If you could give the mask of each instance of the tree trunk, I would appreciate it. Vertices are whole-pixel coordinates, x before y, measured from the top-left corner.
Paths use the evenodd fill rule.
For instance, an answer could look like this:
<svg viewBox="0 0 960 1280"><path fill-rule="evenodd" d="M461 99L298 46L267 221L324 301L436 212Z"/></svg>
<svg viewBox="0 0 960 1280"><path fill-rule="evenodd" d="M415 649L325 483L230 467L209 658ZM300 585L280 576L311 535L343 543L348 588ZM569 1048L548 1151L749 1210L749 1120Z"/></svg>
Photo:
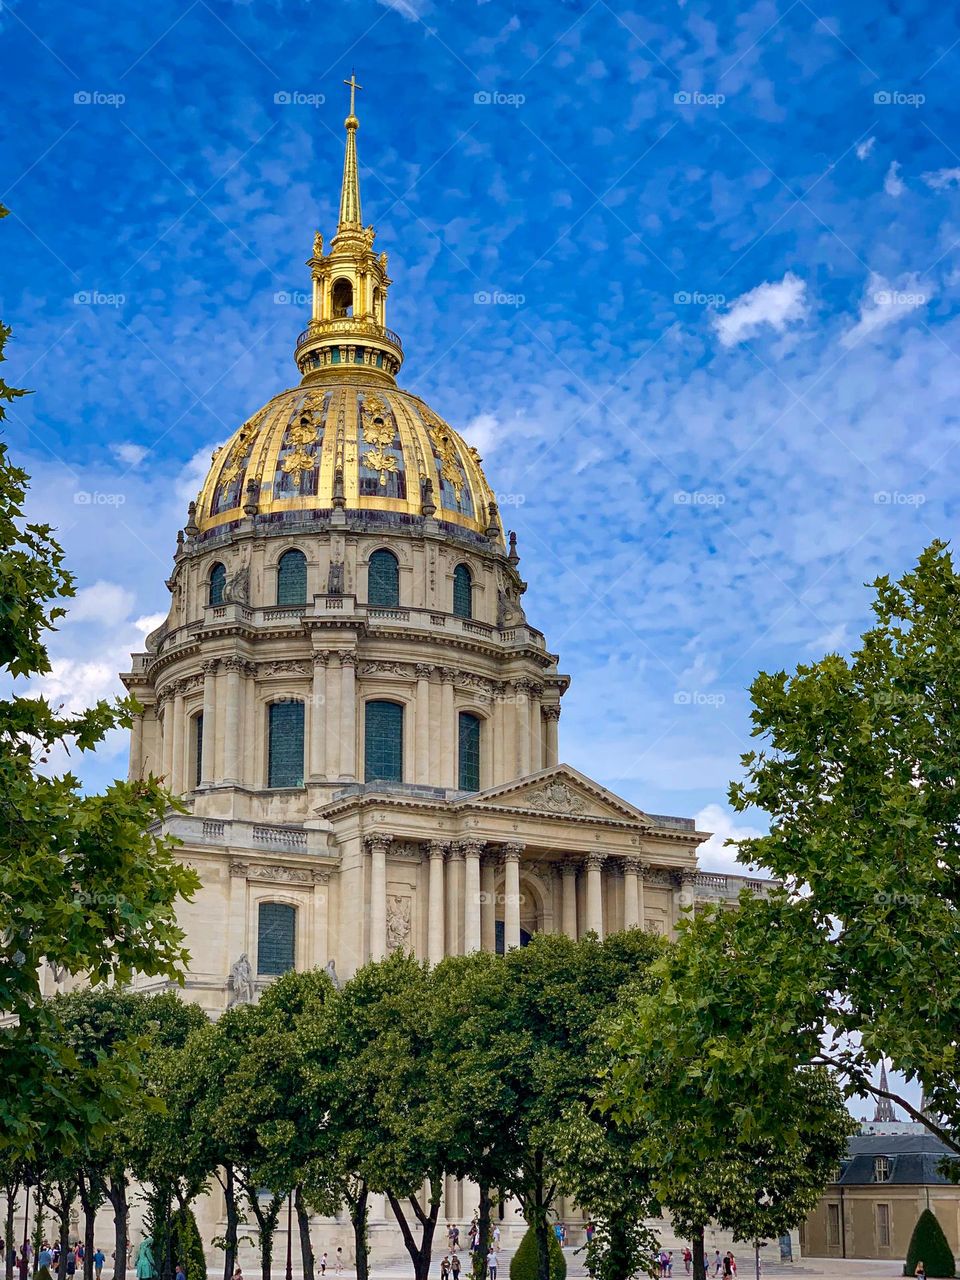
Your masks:
<svg viewBox="0 0 960 1280"><path fill-rule="evenodd" d="M5 1187L6 1197L6 1219L4 1269L5 1280L13 1280L14 1267L10 1260L10 1246L14 1243L15 1227L15 1215L17 1204L16 1196L19 1189L19 1182L13 1182Z"/></svg>
<svg viewBox="0 0 960 1280"><path fill-rule="evenodd" d="M246 1198L257 1221L261 1258L261 1280L271 1280L274 1235L279 1217L280 1207L286 1196L273 1194L266 1214L260 1207L256 1188L244 1179Z"/></svg>
<svg viewBox="0 0 960 1280"><path fill-rule="evenodd" d="M114 1280L124 1280L127 1270L127 1257L129 1210L127 1199L127 1180L124 1172L115 1177L111 1174L106 1185L106 1193L114 1212L115 1236L114 1265Z"/></svg>
<svg viewBox="0 0 960 1280"><path fill-rule="evenodd" d="M705 1228L701 1225L694 1229L692 1240L693 1266L693 1280L706 1280L706 1266L704 1236Z"/></svg>
<svg viewBox="0 0 960 1280"><path fill-rule="evenodd" d="M356 1280L369 1280L369 1252L367 1234L367 1221L368 1189L366 1181L360 1183L356 1196L346 1198L354 1231L355 1251Z"/></svg>
<svg viewBox="0 0 960 1280"><path fill-rule="evenodd" d="M78 1193L84 1217L83 1243L84 1247L83 1268L83 1280L93 1280L93 1261L92 1256L95 1249L95 1214L96 1216L94 1181L92 1175L86 1181L84 1174L80 1173L78 1177Z"/></svg>
<svg viewBox="0 0 960 1280"><path fill-rule="evenodd" d="M65 1183L58 1184L59 1200L58 1208L60 1253L58 1264L58 1280L66 1280L67 1268L67 1256L70 1248L69 1219L72 1198Z"/></svg>
<svg viewBox="0 0 960 1280"><path fill-rule="evenodd" d="M479 1186L478 1230L477 1245L473 1261L473 1274L474 1280L485 1280L486 1272L486 1259L490 1248L491 1226L491 1201L489 1184L480 1181Z"/></svg>
<svg viewBox="0 0 960 1280"><path fill-rule="evenodd" d="M223 1167L223 1177L218 1171L216 1175L224 1192L225 1204L226 1228L224 1240L224 1280L232 1280L236 1262L239 1221L239 1214L237 1206L237 1192L233 1165L229 1163Z"/></svg>
<svg viewBox="0 0 960 1280"><path fill-rule="evenodd" d="M414 1280L429 1280L429 1276L432 1258L432 1246L440 1205L440 1195L439 1190L435 1193L433 1188L440 1188L442 1175L429 1179L431 1193L430 1210L429 1214L425 1214L417 1199L411 1195L408 1199L412 1212L421 1229L420 1243L417 1242L404 1214L402 1207L394 1195L388 1191L387 1195L399 1226L406 1247L414 1267Z"/></svg>
<svg viewBox="0 0 960 1280"><path fill-rule="evenodd" d="M295 1190L294 1201L298 1224L302 1265L303 1280L313 1280L315 1271L315 1261L310 1232L310 1214L303 1198L302 1186L298 1185Z"/></svg>
<svg viewBox="0 0 960 1280"><path fill-rule="evenodd" d="M542 1216L538 1215L538 1219L535 1225L535 1233L537 1245L537 1272L538 1280L550 1280L550 1266L549 1237L550 1227L545 1212Z"/></svg>

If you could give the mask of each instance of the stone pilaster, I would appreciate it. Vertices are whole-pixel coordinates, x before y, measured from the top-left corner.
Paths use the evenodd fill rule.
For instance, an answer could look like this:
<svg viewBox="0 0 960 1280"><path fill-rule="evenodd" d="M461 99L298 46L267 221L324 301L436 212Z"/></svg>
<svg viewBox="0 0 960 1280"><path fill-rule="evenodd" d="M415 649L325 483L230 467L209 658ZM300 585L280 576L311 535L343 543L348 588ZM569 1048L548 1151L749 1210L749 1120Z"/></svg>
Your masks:
<svg viewBox="0 0 960 1280"><path fill-rule="evenodd" d="M329 655L325 652L313 652L313 671L311 701L310 736L308 767L308 777L312 780L317 781L326 779L325 739L327 731L327 667Z"/></svg>
<svg viewBox="0 0 960 1280"><path fill-rule="evenodd" d="M641 889L642 863L639 858L632 857L625 859L623 863L624 877L624 925L626 929L641 927L641 911L640 907Z"/></svg>
<svg viewBox="0 0 960 1280"><path fill-rule="evenodd" d="M561 865L561 909L562 931L564 935L573 940L577 940L577 903L576 892L578 868L576 862L571 859L566 859Z"/></svg>
<svg viewBox="0 0 960 1280"><path fill-rule="evenodd" d="M370 855L370 960L379 960L386 956L386 861L387 851L393 839L392 835L376 834L366 837L365 842Z"/></svg>
<svg viewBox="0 0 960 1280"><path fill-rule="evenodd" d="M586 926L588 931L595 932L602 940L603 932L602 871L605 860L604 854L590 853L586 859Z"/></svg>
<svg viewBox="0 0 960 1280"><path fill-rule="evenodd" d="M559 760L558 739L558 727L561 710L560 704L549 704L542 706L542 715L545 723L546 735L546 758L544 762L544 767L551 767L557 764Z"/></svg>
<svg viewBox="0 0 960 1280"><path fill-rule="evenodd" d="M431 841L428 846L429 864L428 909L428 960L433 966L443 959L445 944L444 917L444 864L448 846L446 841Z"/></svg>
<svg viewBox="0 0 960 1280"><path fill-rule="evenodd" d="M203 662L203 715L200 786L208 786L216 780L215 762L216 754L216 733L217 713L216 682L220 661L217 657Z"/></svg>
<svg viewBox="0 0 960 1280"><path fill-rule="evenodd" d="M504 885L504 934L505 950L509 950L520 946L520 908L521 904L520 885L520 861L525 846L520 843L509 843L501 846L505 872Z"/></svg>
<svg viewBox="0 0 960 1280"><path fill-rule="evenodd" d="M464 954L481 950L481 890L480 875L481 857L484 846L483 841L469 839L458 842L465 859L465 871L463 900L464 914Z"/></svg>
<svg viewBox="0 0 960 1280"><path fill-rule="evenodd" d="M340 704L340 757L339 776L341 781L354 781L356 777L357 763L356 725L357 721L356 690L356 673L357 655L352 651L345 651L340 654L341 677Z"/></svg>
<svg viewBox="0 0 960 1280"><path fill-rule="evenodd" d="M235 785L241 783L240 759L241 737L241 701L242 697L241 680L247 664L238 657L234 656L226 659L224 665L226 674L225 685L224 728L224 782ZM206 738L206 707L204 713L204 735Z"/></svg>

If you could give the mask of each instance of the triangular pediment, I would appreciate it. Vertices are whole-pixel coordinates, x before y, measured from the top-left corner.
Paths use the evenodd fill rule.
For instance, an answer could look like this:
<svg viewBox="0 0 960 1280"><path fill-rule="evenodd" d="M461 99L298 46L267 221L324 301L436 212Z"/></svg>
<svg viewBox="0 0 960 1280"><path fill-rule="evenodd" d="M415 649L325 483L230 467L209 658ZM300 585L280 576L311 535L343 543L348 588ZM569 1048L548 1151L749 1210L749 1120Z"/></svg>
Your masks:
<svg viewBox="0 0 960 1280"><path fill-rule="evenodd" d="M570 818L585 818L632 823L646 827L651 825L650 819L640 810L568 765L560 764L531 775L486 790L459 802L458 807L504 809L540 813L547 817Z"/></svg>

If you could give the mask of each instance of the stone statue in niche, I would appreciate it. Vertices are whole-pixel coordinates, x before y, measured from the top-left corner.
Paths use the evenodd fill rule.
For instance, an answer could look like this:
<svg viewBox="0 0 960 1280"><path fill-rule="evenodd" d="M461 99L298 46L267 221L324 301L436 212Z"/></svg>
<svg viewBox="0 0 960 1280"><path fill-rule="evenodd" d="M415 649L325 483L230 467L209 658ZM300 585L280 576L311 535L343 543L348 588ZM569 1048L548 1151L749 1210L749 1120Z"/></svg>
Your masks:
<svg viewBox="0 0 960 1280"><path fill-rule="evenodd" d="M388 897L386 927L388 952L405 948L408 943L410 935L410 922L411 912L409 899L397 896Z"/></svg>
<svg viewBox="0 0 960 1280"><path fill-rule="evenodd" d="M250 579L249 566L244 563L235 573L230 576L224 586L223 599L225 603L236 603L247 604L249 600L249 587Z"/></svg>
<svg viewBox="0 0 960 1280"><path fill-rule="evenodd" d="M252 967L246 953L242 953L231 969L228 979L228 990L230 992L227 1007L229 1009L239 1005L254 1003L255 991Z"/></svg>
<svg viewBox="0 0 960 1280"><path fill-rule="evenodd" d="M328 572L327 594L337 596L344 594L344 566L342 561L331 561Z"/></svg>
<svg viewBox="0 0 960 1280"><path fill-rule="evenodd" d="M336 971L334 959L330 959L324 967L324 971L331 981L336 990L340 990L342 985Z"/></svg>

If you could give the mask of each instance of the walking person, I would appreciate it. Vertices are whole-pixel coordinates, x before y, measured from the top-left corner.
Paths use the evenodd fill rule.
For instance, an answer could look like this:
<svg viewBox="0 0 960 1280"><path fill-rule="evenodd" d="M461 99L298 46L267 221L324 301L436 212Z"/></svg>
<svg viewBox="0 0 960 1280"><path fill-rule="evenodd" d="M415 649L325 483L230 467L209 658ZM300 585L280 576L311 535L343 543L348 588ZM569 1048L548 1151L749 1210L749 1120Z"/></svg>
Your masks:
<svg viewBox="0 0 960 1280"><path fill-rule="evenodd" d="M334 1263L334 1270L337 1275L341 1275L344 1269L343 1262L343 1254L342 1247L338 1247L335 1254Z"/></svg>
<svg viewBox="0 0 960 1280"><path fill-rule="evenodd" d="M445 1255L441 1261L440 1272L441 1280L449 1280L450 1276L450 1259L449 1255Z"/></svg>
<svg viewBox="0 0 960 1280"><path fill-rule="evenodd" d="M491 1247L487 1255L486 1261L488 1280L497 1280L498 1264L498 1256L495 1247Z"/></svg>
<svg viewBox="0 0 960 1280"><path fill-rule="evenodd" d="M683 1249L682 1256L686 1274L691 1275L692 1252L688 1245Z"/></svg>
<svg viewBox="0 0 960 1280"><path fill-rule="evenodd" d="M321 1276L325 1276L328 1258L328 1254L325 1250L320 1257L320 1272Z"/></svg>
<svg viewBox="0 0 960 1280"><path fill-rule="evenodd" d="M95 1280L102 1280L102 1270L106 1259L102 1249L97 1248L93 1255L93 1261L95 1272Z"/></svg>
<svg viewBox="0 0 960 1280"><path fill-rule="evenodd" d="M451 1261L451 1280L459 1280L461 1269L459 1254L455 1252L452 1256Z"/></svg>

